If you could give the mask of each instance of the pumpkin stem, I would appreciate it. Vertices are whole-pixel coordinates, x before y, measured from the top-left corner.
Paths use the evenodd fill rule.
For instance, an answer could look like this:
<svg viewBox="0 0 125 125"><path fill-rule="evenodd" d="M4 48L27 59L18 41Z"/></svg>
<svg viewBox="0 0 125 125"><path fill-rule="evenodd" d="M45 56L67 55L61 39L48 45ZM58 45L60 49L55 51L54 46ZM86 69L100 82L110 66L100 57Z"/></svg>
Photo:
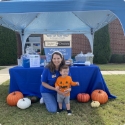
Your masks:
<svg viewBox="0 0 125 125"><path fill-rule="evenodd" d="M17 93L13 92L13 96L14 95Z"/></svg>
<svg viewBox="0 0 125 125"><path fill-rule="evenodd" d="M100 89L98 92L99 93L101 93Z"/></svg>

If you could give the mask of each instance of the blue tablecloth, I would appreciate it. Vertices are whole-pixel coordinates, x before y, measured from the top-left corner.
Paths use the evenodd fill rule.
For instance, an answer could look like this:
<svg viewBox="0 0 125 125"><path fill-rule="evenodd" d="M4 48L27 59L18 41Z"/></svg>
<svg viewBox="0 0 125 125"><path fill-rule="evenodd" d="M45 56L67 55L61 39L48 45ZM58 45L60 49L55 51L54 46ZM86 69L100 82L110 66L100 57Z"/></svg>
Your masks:
<svg viewBox="0 0 125 125"><path fill-rule="evenodd" d="M81 86L78 86L72 87L71 95L71 99L76 99L77 94L80 93L87 93L91 94L93 90L97 89L101 89L105 91L108 95L109 98L116 98L116 96L112 95L108 89L108 88L105 82L98 66L92 65L90 66L72 66L70 67L70 71L73 81L79 81L80 85ZM10 81L9 92L17 91L21 91L24 95L25 96L34 96L41 97L40 91L41 79L41 75L43 71L44 67L32 68L28 68L18 67L19 66L12 68L9 69L10 77Z"/></svg>

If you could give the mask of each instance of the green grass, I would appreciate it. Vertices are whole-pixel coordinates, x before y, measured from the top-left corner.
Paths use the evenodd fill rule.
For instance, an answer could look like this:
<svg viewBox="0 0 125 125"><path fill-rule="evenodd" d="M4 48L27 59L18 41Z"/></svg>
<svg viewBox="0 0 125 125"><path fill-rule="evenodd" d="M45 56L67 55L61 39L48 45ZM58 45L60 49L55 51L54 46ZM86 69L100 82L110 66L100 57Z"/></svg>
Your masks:
<svg viewBox="0 0 125 125"><path fill-rule="evenodd" d="M114 64L111 63L107 64L95 64L98 65L101 71L125 71L125 63L121 64Z"/></svg>
<svg viewBox="0 0 125 125"><path fill-rule="evenodd" d="M6 102L6 98L8 94L8 86L9 81L5 82L4 84L0 85L0 96L1 94L0 101L0 124L5 125L124 125L125 123L125 90L124 92L125 84L125 75L105 75L104 78L111 93L117 96L117 98L115 99L110 99L106 104L102 104L101 106L97 108L93 108L90 106L91 102L90 100L88 103L80 103L75 100L71 100L71 107L73 114L72 116L67 116L66 110L59 114L54 113L54 114L47 112L47 111L44 104L34 103L28 108L24 110L19 109L15 106L13 107L9 106Z"/></svg>

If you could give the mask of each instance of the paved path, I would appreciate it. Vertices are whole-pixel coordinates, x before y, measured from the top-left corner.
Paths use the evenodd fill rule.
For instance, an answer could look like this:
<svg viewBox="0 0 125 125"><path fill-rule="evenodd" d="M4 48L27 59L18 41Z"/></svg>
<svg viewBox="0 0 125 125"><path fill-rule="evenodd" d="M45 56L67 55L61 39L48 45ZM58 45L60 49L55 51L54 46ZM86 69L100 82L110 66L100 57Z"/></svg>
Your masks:
<svg viewBox="0 0 125 125"><path fill-rule="evenodd" d="M13 66L3 66L7 68L0 70L0 84L1 84L6 81L10 79L9 72L9 68L15 67ZM100 72L104 75L112 75L125 74L125 71L102 71ZM0 66L0 67L4 67L2 66Z"/></svg>
<svg viewBox="0 0 125 125"><path fill-rule="evenodd" d="M0 66L1 67L7 67L4 69L0 70L0 84L1 84L6 81L10 79L9 70L9 68L12 68L14 66Z"/></svg>
<svg viewBox="0 0 125 125"><path fill-rule="evenodd" d="M125 74L125 71L102 71L100 72L104 75L114 75Z"/></svg>

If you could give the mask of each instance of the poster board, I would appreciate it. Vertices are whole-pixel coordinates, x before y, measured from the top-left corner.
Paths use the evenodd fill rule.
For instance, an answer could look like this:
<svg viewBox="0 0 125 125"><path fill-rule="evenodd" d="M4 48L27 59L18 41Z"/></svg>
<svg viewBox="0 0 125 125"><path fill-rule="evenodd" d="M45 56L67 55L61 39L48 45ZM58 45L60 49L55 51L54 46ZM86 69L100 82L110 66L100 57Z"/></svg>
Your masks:
<svg viewBox="0 0 125 125"><path fill-rule="evenodd" d="M40 67L40 56L38 55L30 55L30 67Z"/></svg>
<svg viewBox="0 0 125 125"><path fill-rule="evenodd" d="M43 38L44 36L44 40L43 45L47 61L48 62L50 61L52 53L55 51L59 51L64 55L64 59L67 60L71 58L71 50L72 46L71 35L44 35Z"/></svg>

